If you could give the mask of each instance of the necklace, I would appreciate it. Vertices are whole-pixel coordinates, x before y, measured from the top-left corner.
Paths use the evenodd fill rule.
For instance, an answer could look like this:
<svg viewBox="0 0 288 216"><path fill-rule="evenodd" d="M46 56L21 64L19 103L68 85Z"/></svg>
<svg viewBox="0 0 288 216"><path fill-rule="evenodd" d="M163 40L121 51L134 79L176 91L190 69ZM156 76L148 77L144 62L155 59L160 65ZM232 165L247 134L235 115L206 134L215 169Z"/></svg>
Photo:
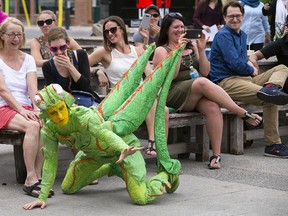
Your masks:
<svg viewBox="0 0 288 216"><path fill-rule="evenodd" d="M193 65L193 58L195 55L195 53L193 52L187 55L183 56L182 55L181 64L184 65L185 67L189 67Z"/></svg>

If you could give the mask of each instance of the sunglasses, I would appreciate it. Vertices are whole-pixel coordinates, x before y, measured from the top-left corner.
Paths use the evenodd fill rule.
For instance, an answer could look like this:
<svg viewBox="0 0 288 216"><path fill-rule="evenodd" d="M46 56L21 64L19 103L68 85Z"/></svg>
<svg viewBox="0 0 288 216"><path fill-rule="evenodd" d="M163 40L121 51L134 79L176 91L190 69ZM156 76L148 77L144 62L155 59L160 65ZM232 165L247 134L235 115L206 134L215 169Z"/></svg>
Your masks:
<svg viewBox="0 0 288 216"><path fill-rule="evenodd" d="M173 18L178 16L179 17L183 17L181 13L177 12L174 13L175 12L170 13L167 15Z"/></svg>
<svg viewBox="0 0 288 216"><path fill-rule="evenodd" d="M55 22L55 19L49 19L45 20L37 21L37 25L41 27L44 26L44 22L46 25L51 25L54 20Z"/></svg>
<svg viewBox="0 0 288 216"><path fill-rule="evenodd" d="M107 37L109 34L110 31L111 33L114 34L116 33L118 28L120 29L122 27L118 26L114 26L116 27L113 27L109 29L105 29L103 32Z"/></svg>
<svg viewBox="0 0 288 216"><path fill-rule="evenodd" d="M66 51L68 47L67 44L63 44L65 45L55 46L51 46L49 47L50 51L55 53L59 51L57 50L60 50L62 52Z"/></svg>
<svg viewBox="0 0 288 216"><path fill-rule="evenodd" d="M149 14L153 17L156 18L160 16L160 14L156 13L154 14Z"/></svg>

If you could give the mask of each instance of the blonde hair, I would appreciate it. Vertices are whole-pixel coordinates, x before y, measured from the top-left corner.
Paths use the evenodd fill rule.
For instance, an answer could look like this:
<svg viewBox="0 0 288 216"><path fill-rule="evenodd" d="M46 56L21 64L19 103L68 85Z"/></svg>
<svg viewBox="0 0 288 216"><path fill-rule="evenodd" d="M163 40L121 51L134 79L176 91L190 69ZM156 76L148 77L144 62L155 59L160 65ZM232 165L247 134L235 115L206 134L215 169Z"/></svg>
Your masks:
<svg viewBox="0 0 288 216"><path fill-rule="evenodd" d="M4 41L1 36L5 33L6 33L8 25L13 24L21 26L22 30L23 36L20 47L19 48L25 47L26 42L26 38L24 30L24 26L22 22L16 18L12 17L9 17L3 21L0 27L0 48L1 50L4 46Z"/></svg>
<svg viewBox="0 0 288 216"><path fill-rule="evenodd" d="M57 21L57 17L53 11L49 10L43 10L39 15L37 18L37 22L39 19L39 18L42 14L46 14L50 15L53 20Z"/></svg>

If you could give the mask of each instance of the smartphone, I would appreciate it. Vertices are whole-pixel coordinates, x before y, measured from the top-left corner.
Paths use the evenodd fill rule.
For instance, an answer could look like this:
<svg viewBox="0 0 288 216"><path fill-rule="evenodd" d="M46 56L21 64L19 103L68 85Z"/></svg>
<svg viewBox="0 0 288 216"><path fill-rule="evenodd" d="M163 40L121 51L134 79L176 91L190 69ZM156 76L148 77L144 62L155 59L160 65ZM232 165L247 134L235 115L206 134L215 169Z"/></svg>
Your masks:
<svg viewBox="0 0 288 216"><path fill-rule="evenodd" d="M151 16L150 14L146 14L146 12L143 16L143 18L141 23L141 27L144 29L148 29L150 24Z"/></svg>
<svg viewBox="0 0 288 216"><path fill-rule="evenodd" d="M191 30L186 30L187 34L186 32L185 38L192 39L197 39L201 38L203 33L202 34L202 29L193 29Z"/></svg>

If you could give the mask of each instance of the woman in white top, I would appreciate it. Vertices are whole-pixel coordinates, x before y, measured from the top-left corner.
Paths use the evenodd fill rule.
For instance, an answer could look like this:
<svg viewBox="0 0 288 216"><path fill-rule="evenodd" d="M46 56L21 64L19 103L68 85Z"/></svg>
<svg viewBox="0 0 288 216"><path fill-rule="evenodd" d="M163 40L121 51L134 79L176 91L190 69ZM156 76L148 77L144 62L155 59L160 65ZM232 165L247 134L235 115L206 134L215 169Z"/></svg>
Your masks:
<svg viewBox="0 0 288 216"><path fill-rule="evenodd" d="M0 96L0 129L11 129L25 132L23 143L24 160L26 165L27 175L23 189L28 194L37 198L40 190L39 186L41 177L41 172L43 161L43 157L40 151L42 145L40 138L41 121L39 119L39 114L34 103L34 97L37 92L37 77L35 61L32 56L18 50L25 45L24 25L18 19L10 17L5 20L1 25L0 30Z"/></svg>
<svg viewBox="0 0 288 216"><path fill-rule="evenodd" d="M141 47L137 47L129 45L127 33L124 21L120 17L116 16L110 16L104 21L103 26L103 30L104 46L96 49L93 53L89 55L89 60L90 66L101 62L105 69L106 74L101 70L96 70L95 72L98 77L101 86L110 86L109 81L113 87L121 78L124 73L129 70L134 61L143 53L144 49ZM146 122L148 133L148 147L145 151L147 155L156 155L154 140L154 121L156 106L155 102L154 105L146 118ZM145 75L148 76L152 71L152 67L148 64L145 70ZM166 108L166 125L168 127L169 113L168 108ZM166 136L168 134L168 130L166 126Z"/></svg>

